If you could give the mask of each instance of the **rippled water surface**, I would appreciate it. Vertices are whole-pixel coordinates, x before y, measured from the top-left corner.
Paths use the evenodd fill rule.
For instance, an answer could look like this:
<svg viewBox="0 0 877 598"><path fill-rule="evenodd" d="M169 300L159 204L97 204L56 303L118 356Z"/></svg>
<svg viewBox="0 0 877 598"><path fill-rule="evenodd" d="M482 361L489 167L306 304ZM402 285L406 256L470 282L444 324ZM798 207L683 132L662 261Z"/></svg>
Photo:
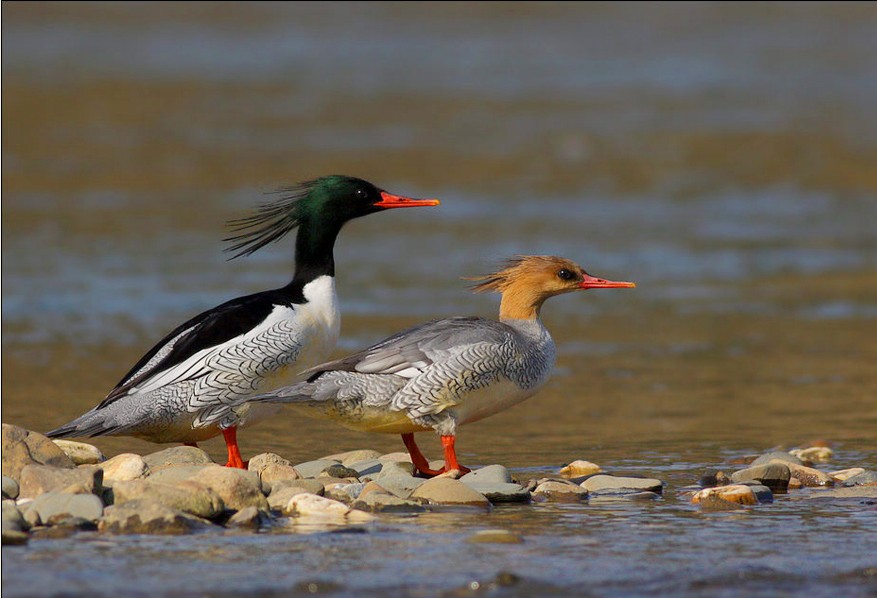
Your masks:
<svg viewBox="0 0 877 598"><path fill-rule="evenodd" d="M181 321L228 298L284 284L291 276L292 242L287 239L249 258L227 262L221 251L225 220L239 216L279 185L334 172L361 176L397 193L442 199L440 208L383 213L348 224L335 247L343 322L339 355L421 320L457 314L494 315L497 299L469 294L459 277L487 272L503 257L524 252L572 257L596 275L638 282L638 288L559 297L547 303L543 316L559 347L558 365L550 384L532 401L462 430L457 444L464 464L505 463L521 479L547 474L576 457L592 460L614 472L646 474L668 482L662 501L511 507L381 520L361 534L307 529L256 535L210 534L178 539L77 537L3 548L3 590L11 595L118 594L132 590L151 595L290 595L323 592L477 595L658 594L868 595L877 592L877 510L865 500L820 498L816 490L780 496L774 504L736 513L699 513L683 494L705 469L741 455L823 439L833 443L836 467L877 467L877 123L877 10L869 4L627 6L595 4L3 4L2 421L45 431L91 408L150 346ZM245 455L273 450L297 462L352 448L401 449L399 438L361 434L289 416L254 427L240 436ZM524 537L521 545L467 543L472 530L506 528ZM107 454L154 451L147 442L114 437L95 441ZM424 436L424 451L438 453L438 443ZM204 445L219 460L221 441Z"/></svg>

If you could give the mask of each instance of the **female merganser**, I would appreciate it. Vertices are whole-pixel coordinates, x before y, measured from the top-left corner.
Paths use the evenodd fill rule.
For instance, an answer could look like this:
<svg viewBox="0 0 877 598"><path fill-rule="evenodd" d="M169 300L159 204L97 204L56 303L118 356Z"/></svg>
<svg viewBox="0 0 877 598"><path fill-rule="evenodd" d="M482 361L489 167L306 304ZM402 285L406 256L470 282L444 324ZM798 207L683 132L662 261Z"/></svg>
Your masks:
<svg viewBox="0 0 877 598"><path fill-rule="evenodd" d="M236 441L236 428L268 416L275 409L256 409L246 404L245 397L267 384L288 384L297 379L294 374L327 358L339 336L339 318L335 288L333 248L338 232L347 221L386 209L438 205L435 199L420 200L393 195L361 179L338 175L323 177L281 190L282 199L260 206L254 215L230 222L236 234L228 239L233 258L252 253L298 228L295 251L295 272L292 281L284 287L232 299L181 324L141 358L99 405L76 419L46 434L50 437L76 437L110 435L129 435L157 442L181 442L192 445L222 433L228 449L228 467L245 467Z"/></svg>
<svg viewBox="0 0 877 598"><path fill-rule="evenodd" d="M350 428L375 432L400 433L417 471L430 476L451 470L470 471L459 464L454 448L457 426L476 421L512 406L533 395L545 383L554 364L556 352L554 342L539 318L542 304L549 297L573 291L597 288L635 287L635 283L610 281L593 277L571 260L550 256L521 256L511 259L499 272L470 280L480 281L472 290L501 292L500 321L474 317L458 317L432 321L401 332L348 357L322 364L302 373L308 380L252 397L253 402L290 403L307 408L308 415L333 419ZM440 471L432 470L414 441L413 433L432 429L440 435L446 464Z"/></svg>

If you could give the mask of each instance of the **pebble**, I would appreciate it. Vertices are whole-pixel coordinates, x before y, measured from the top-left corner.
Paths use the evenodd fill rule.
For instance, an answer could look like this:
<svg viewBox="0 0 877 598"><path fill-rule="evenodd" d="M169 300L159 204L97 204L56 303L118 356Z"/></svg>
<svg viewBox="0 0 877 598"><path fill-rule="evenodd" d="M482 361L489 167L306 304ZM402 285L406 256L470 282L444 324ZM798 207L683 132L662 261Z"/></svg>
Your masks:
<svg viewBox="0 0 877 598"><path fill-rule="evenodd" d="M314 478L316 477L327 468L333 465L340 465L340 462L333 460L321 459L297 464L294 466L302 478Z"/></svg>
<svg viewBox="0 0 877 598"><path fill-rule="evenodd" d="M24 515L27 520L42 525L54 525L72 519L79 518L92 522L97 521L103 513L104 506L100 498L92 494L72 494L57 492L47 492L37 497L26 506Z"/></svg>
<svg viewBox="0 0 877 598"><path fill-rule="evenodd" d="M52 442L62 450L71 460L76 465L90 465L100 463L106 459L100 450L95 446L90 444L62 439L53 439Z"/></svg>
<svg viewBox="0 0 877 598"><path fill-rule="evenodd" d="M574 502L583 500L588 497L588 490L578 485L563 481L547 480L538 484L532 492L533 494L551 501L568 502Z"/></svg>
<svg viewBox="0 0 877 598"><path fill-rule="evenodd" d="M170 467L174 467L192 465L203 465L214 464L209 455L203 450L197 447L183 446L176 446L143 456L143 459L149 469L153 474Z"/></svg>
<svg viewBox="0 0 877 598"><path fill-rule="evenodd" d="M856 467L847 469L834 471L827 474L837 481L842 482L852 477L865 472L866 470L860 467Z"/></svg>
<svg viewBox="0 0 877 598"><path fill-rule="evenodd" d="M421 512L425 510L421 503L417 501L401 498L386 491L376 490L359 497L352 505L356 509L371 512L396 513L408 513Z"/></svg>
<svg viewBox="0 0 877 598"><path fill-rule="evenodd" d="M603 472L602 468L598 465L589 461L583 460L577 460L572 462L560 469L560 475L571 477L586 476Z"/></svg>
<svg viewBox="0 0 877 598"><path fill-rule="evenodd" d="M318 477L327 477L340 479L349 478L358 478L358 472L339 463L334 463L321 471Z"/></svg>
<svg viewBox="0 0 877 598"><path fill-rule="evenodd" d="M470 482L466 485L485 497L492 503L506 503L529 502L531 499L531 493L527 488L515 483L482 483L474 484Z"/></svg>
<svg viewBox="0 0 877 598"><path fill-rule="evenodd" d="M226 525L229 527L241 528L254 530L269 526L272 521L270 514L253 506L248 506L236 512L228 521Z"/></svg>
<svg viewBox="0 0 877 598"><path fill-rule="evenodd" d="M398 497L405 499L409 498L416 488L426 482L426 478L419 478L405 473L397 475L389 475L379 478L378 482L385 490Z"/></svg>
<svg viewBox="0 0 877 598"><path fill-rule="evenodd" d="M2 501L2 527L4 534L7 530L22 531L26 531L30 526L17 506L14 501L8 500Z"/></svg>
<svg viewBox="0 0 877 598"><path fill-rule="evenodd" d="M787 463L791 473L791 476L798 480L804 487L816 487L833 486L834 482L833 478L824 472L813 468L791 463Z"/></svg>
<svg viewBox="0 0 877 598"><path fill-rule="evenodd" d="M288 504L290 499L294 496L300 494L308 493L307 489L300 486L284 486L280 488L275 488L267 498L268 505L270 510L280 511Z"/></svg>
<svg viewBox="0 0 877 598"><path fill-rule="evenodd" d="M2 450L0 454L2 461L2 474L19 482L21 472L25 466L32 464L38 464L71 469L76 466L65 453L46 436L20 427L2 423Z"/></svg>
<svg viewBox="0 0 877 598"><path fill-rule="evenodd" d="M803 462L820 463L828 463L832 458L834 453L829 447L821 446L806 447L808 448L794 449L788 452L789 454L797 458Z"/></svg>
<svg viewBox="0 0 877 598"><path fill-rule="evenodd" d="M225 505L222 499L215 491L203 485L193 481L184 481L174 484L161 483L150 480L119 481L113 486L114 504L118 505L137 500L148 499L156 501L167 507L203 518L210 519L216 518L224 512Z"/></svg>
<svg viewBox="0 0 877 598"><path fill-rule="evenodd" d="M460 479L461 482L470 486L488 484L505 483L509 483L513 482L512 476L507 468L501 465L489 465L470 472L464 475Z"/></svg>
<svg viewBox="0 0 877 598"><path fill-rule="evenodd" d="M709 495L699 499L697 503L702 511L725 511L740 510L744 509L742 504L726 500L716 495Z"/></svg>
<svg viewBox="0 0 877 598"><path fill-rule="evenodd" d="M296 517L321 518L341 520L353 523L363 523L373 520L374 516L366 512L353 509L342 503L320 496L308 493L302 493L292 497L281 510L284 515Z"/></svg>
<svg viewBox="0 0 877 598"><path fill-rule="evenodd" d="M384 454L378 457L378 460L384 462L390 461L391 462L411 462L411 456L406 452L394 452L392 453Z"/></svg>
<svg viewBox="0 0 877 598"><path fill-rule="evenodd" d="M54 491L63 491L73 493L100 493L102 489L103 472L100 468L92 466L68 469L39 464L29 464L22 469L19 482L19 498L35 498L44 493Z"/></svg>
<svg viewBox="0 0 877 598"><path fill-rule="evenodd" d="M745 505L758 505L758 500L755 493L750 486L739 484L730 485L704 489L697 492L691 497L691 502L697 504L706 499L712 497L720 499L727 502Z"/></svg>
<svg viewBox="0 0 877 598"><path fill-rule="evenodd" d="M524 541L522 537L510 531L501 529L490 529L486 530L481 530L477 531L467 538L467 542L474 543L509 544L519 544Z"/></svg>
<svg viewBox="0 0 877 598"><path fill-rule="evenodd" d="M382 466L379 472L372 476L364 475L363 479L369 478L379 480L387 477L406 476L413 476L414 472L414 467L413 463L404 461L382 461Z"/></svg>
<svg viewBox="0 0 877 598"><path fill-rule="evenodd" d="M322 457L320 460L328 460L340 462L344 466L352 467L352 464L367 461L379 460L381 456L380 452L369 449L358 449Z"/></svg>
<svg viewBox="0 0 877 598"><path fill-rule="evenodd" d="M133 453L122 453L111 458L97 465L103 472L103 484L110 487L117 481L126 481L144 478L150 473L149 467L141 456Z"/></svg>
<svg viewBox="0 0 877 598"><path fill-rule="evenodd" d="M765 464L752 466L748 468L734 472L731 476L731 482L738 483L757 481L771 489L772 492L779 493L783 493L787 492L791 475L790 467L786 463L776 461Z"/></svg>
<svg viewBox="0 0 877 598"><path fill-rule="evenodd" d="M587 490L592 495L602 493L621 493L633 491L648 491L661 493L663 489L663 484L660 480L647 478L640 478L613 476L605 474L597 474L586 479L580 485Z"/></svg>
<svg viewBox="0 0 877 598"><path fill-rule="evenodd" d="M275 453L262 453L252 457L248 462L248 471L255 471L257 474L270 465L279 465L292 467L292 463L288 460Z"/></svg>
<svg viewBox="0 0 877 598"><path fill-rule="evenodd" d="M198 530L212 527L208 521L174 509L152 500L146 499L141 499L107 507L98 525L98 531L119 534L185 534Z"/></svg>
<svg viewBox="0 0 877 598"><path fill-rule="evenodd" d="M301 479L301 475L293 466L276 463L270 463L258 471L260 481L263 493L270 494L274 486L285 481L292 481Z"/></svg>
<svg viewBox="0 0 877 598"><path fill-rule="evenodd" d="M731 479L725 472L711 469L706 471L699 480L699 485L702 487L713 487L723 485L731 484Z"/></svg>
<svg viewBox="0 0 877 598"><path fill-rule="evenodd" d="M872 486L877 485L877 472L871 471L863 471L863 472L848 478L842 482L843 487L864 486Z"/></svg>
<svg viewBox="0 0 877 598"><path fill-rule="evenodd" d="M467 505L490 508L490 501L484 496L458 480L447 478L436 477L425 481L415 489L409 497L425 501L431 504L454 505Z"/></svg>
<svg viewBox="0 0 877 598"><path fill-rule="evenodd" d="M18 497L19 493L19 484L14 479L4 475L2 478L2 495L4 499L14 499Z"/></svg>
<svg viewBox="0 0 877 598"><path fill-rule="evenodd" d="M773 451L761 455L754 460L750 465L754 466L767 464L774 461L778 461L791 464L802 465L802 461L798 458L784 451Z"/></svg>
<svg viewBox="0 0 877 598"><path fill-rule="evenodd" d="M149 481L176 484L183 481L192 481L197 482L213 490L222 500L226 508L234 510L239 510L248 506L253 506L268 511L268 503L261 489L261 483L257 474L253 472L212 464L210 465L183 465L168 467L153 473L148 477Z"/></svg>
<svg viewBox="0 0 877 598"><path fill-rule="evenodd" d="M359 497L365 485L363 482L356 483L335 483L324 486L324 496L331 499L340 501L346 504L350 504Z"/></svg>
<svg viewBox="0 0 877 598"><path fill-rule="evenodd" d="M379 474L383 470L384 463L376 459L369 459L367 460L353 462L347 465L351 470L355 471L357 477L372 476Z"/></svg>

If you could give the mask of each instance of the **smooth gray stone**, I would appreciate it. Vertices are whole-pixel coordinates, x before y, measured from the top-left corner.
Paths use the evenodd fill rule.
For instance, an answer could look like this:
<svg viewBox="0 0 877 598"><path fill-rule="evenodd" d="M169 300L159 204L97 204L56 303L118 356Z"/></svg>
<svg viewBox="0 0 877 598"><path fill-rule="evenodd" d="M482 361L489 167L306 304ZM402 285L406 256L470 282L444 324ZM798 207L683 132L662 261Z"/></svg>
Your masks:
<svg viewBox="0 0 877 598"><path fill-rule="evenodd" d="M258 529L270 525L272 521L270 514L254 506L248 506L235 513L227 522L227 527L232 527L248 529Z"/></svg>
<svg viewBox="0 0 877 598"><path fill-rule="evenodd" d="M404 476L412 476L414 472L414 466L411 462L384 461L381 470L376 474L370 476L370 479L376 480L381 480L387 477Z"/></svg>
<svg viewBox="0 0 877 598"><path fill-rule="evenodd" d="M848 478L839 485L846 487L860 486L877 484L877 472L868 470L864 471L864 472Z"/></svg>
<svg viewBox="0 0 877 598"><path fill-rule="evenodd" d="M732 483L740 483L756 481L770 488L772 492L783 493L787 492L791 476L791 472L789 468L785 463L775 462L753 466L734 472L731 476Z"/></svg>
<svg viewBox="0 0 877 598"><path fill-rule="evenodd" d="M80 518L92 522L96 521L101 517L104 507L100 499L92 494L70 494L58 492L49 492L39 496L26 506L29 517L34 511L39 521L44 525L50 525L74 518Z"/></svg>
<svg viewBox="0 0 877 598"><path fill-rule="evenodd" d="M472 486L476 485L495 484L512 483L513 481L509 470L504 466L494 464L472 471L459 478L462 483Z"/></svg>
<svg viewBox="0 0 877 598"><path fill-rule="evenodd" d="M365 496L358 499L351 505L355 509L371 512L396 513L402 512L406 513L426 511L425 509L419 502L411 500L404 499L389 493L377 492L370 492Z"/></svg>
<svg viewBox="0 0 877 598"><path fill-rule="evenodd" d="M3 498L10 499L14 499L18 497L19 491L19 486L16 480L4 475L2 478L2 494Z"/></svg>
<svg viewBox="0 0 877 598"><path fill-rule="evenodd" d="M384 464L377 459L369 459L367 460L354 462L348 465L349 468L357 472L357 477L360 477L370 475L374 475L380 472Z"/></svg>
<svg viewBox="0 0 877 598"><path fill-rule="evenodd" d="M340 479L353 478L358 478L359 475L357 471L339 463L335 463L323 469L317 477L327 477Z"/></svg>
<svg viewBox="0 0 877 598"><path fill-rule="evenodd" d="M361 482L356 483L335 484L327 485L324 489L324 496L331 499L350 504L358 498L365 484Z"/></svg>
<svg viewBox="0 0 877 598"><path fill-rule="evenodd" d="M600 492L589 495L589 501L593 504L597 504L603 502L640 500L656 500L661 498L661 495L652 491L632 491L628 490L619 492Z"/></svg>
<svg viewBox="0 0 877 598"><path fill-rule="evenodd" d="M427 479L419 478L405 474L399 475L390 475L383 477L378 481L379 485L392 494L400 498L405 499L409 498L416 488L424 483Z"/></svg>
<svg viewBox="0 0 877 598"><path fill-rule="evenodd" d="M120 534L184 534L201 529L215 527L207 521L171 508L154 501L143 499L107 507L99 523L99 531Z"/></svg>
<svg viewBox="0 0 877 598"><path fill-rule="evenodd" d="M742 484L749 487L755 495L759 503L763 504L772 503L773 501L773 494L768 486L754 482L739 482Z"/></svg>
<svg viewBox="0 0 877 598"><path fill-rule="evenodd" d="M800 459L784 451L771 451L760 456L750 463L750 467L767 464L773 461L779 461L801 465L804 463Z"/></svg>
<svg viewBox="0 0 877 598"><path fill-rule="evenodd" d="M519 484L511 483L485 483L473 484L471 483L466 485L483 495L492 503L523 502L529 502L531 498L531 492Z"/></svg>
<svg viewBox="0 0 877 598"><path fill-rule="evenodd" d="M305 462L294 465L295 468L303 478L315 478L327 468L333 465L340 465L340 461L330 460L324 460L317 460Z"/></svg>
<svg viewBox="0 0 877 598"><path fill-rule="evenodd" d="M649 491L661 493L663 489L663 484L660 480L647 478L620 477L603 474L597 474L587 478L580 485L592 494L607 493L625 493L633 491Z"/></svg>
<svg viewBox="0 0 877 598"><path fill-rule="evenodd" d="M323 457L319 460L330 460L337 461L348 467L352 467L354 463L375 460L379 459L382 456L380 452L370 449L357 449Z"/></svg>
<svg viewBox="0 0 877 598"><path fill-rule="evenodd" d="M545 480L534 487L530 493L544 497L552 501L564 501L568 502L575 501L580 501L586 499L589 493L586 489L578 485L567 482L555 480Z"/></svg>
<svg viewBox="0 0 877 598"><path fill-rule="evenodd" d="M25 531L30 528L30 524L25 519L22 513L13 501L9 500L4 500L2 504L2 528L4 535L7 530L20 531Z"/></svg>

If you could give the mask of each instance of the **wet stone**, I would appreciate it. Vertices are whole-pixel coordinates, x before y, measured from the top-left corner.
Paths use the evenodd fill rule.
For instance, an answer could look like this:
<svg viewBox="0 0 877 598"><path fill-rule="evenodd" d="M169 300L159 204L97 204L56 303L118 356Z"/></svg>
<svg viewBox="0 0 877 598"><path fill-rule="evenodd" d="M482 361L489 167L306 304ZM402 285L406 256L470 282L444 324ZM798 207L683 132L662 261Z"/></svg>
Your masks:
<svg viewBox="0 0 877 598"><path fill-rule="evenodd" d="M126 481L144 478L150 473L149 467L141 456L131 453L122 453L111 458L97 465L103 472L103 482L105 486L111 486L117 481Z"/></svg>
<svg viewBox="0 0 877 598"><path fill-rule="evenodd" d="M761 455L753 461L750 465L755 466L768 464L774 461L778 461L790 464L802 465L802 463L800 459L784 451L773 451Z"/></svg>
<svg viewBox="0 0 877 598"><path fill-rule="evenodd" d="M740 510L744 508L742 504L724 499L717 495L708 495L697 502L701 510L706 511L711 511L715 512L722 511L729 511Z"/></svg>
<svg viewBox="0 0 877 598"><path fill-rule="evenodd" d="M800 449L794 449L788 452L793 456L796 457L803 462L818 463L827 463L833 458L833 451L829 447L821 446L814 446Z"/></svg>
<svg viewBox="0 0 877 598"><path fill-rule="evenodd" d="M791 476L801 482L804 487L816 487L833 486L834 482L833 478L827 474L819 470L801 465L791 463L787 464L791 472Z"/></svg>
<svg viewBox="0 0 877 598"><path fill-rule="evenodd" d="M341 502L312 494L305 493L293 496L281 510L282 514L295 517L321 518L339 520L354 523L366 522L374 519L372 515L349 507Z"/></svg>
<svg viewBox="0 0 877 598"><path fill-rule="evenodd" d="M150 471L154 474L164 469L171 467L214 464L209 455L203 450L197 447L181 446L176 446L143 456L143 459Z"/></svg>
<svg viewBox="0 0 877 598"><path fill-rule="evenodd" d="M861 486L872 486L877 485L877 472L867 470L856 475L849 477L842 482L842 486L846 487Z"/></svg>
<svg viewBox="0 0 877 598"><path fill-rule="evenodd" d="M106 459L101 451L95 446L90 444L62 439L53 439L53 443L61 449L71 460L76 465L88 465L100 463Z"/></svg>
<svg viewBox="0 0 877 598"><path fill-rule="evenodd" d="M20 482L20 474L24 467L31 464L37 464L63 468L72 468L76 466L65 453L46 436L20 427L2 423L2 450L0 454L2 461L2 474Z"/></svg>
<svg viewBox="0 0 877 598"><path fill-rule="evenodd" d="M5 499L14 499L18 497L19 493L19 484L13 479L4 475L2 478L2 497Z"/></svg>
<svg viewBox="0 0 877 598"><path fill-rule="evenodd" d="M107 507L98 525L99 531L117 534L186 534L198 530L213 527L210 523L204 520L171 508L149 499L141 499Z"/></svg>
<svg viewBox="0 0 877 598"><path fill-rule="evenodd" d="M294 467L303 478L314 478L316 477L327 468L333 465L340 465L340 462L333 460L315 460L297 464Z"/></svg>
<svg viewBox="0 0 877 598"><path fill-rule="evenodd" d="M770 488L772 492L779 493L785 493L788 489L791 472L789 466L784 463L778 462L772 462L767 464L754 466L735 472L731 475L731 482L736 483L749 482L756 481Z"/></svg>
<svg viewBox="0 0 877 598"><path fill-rule="evenodd" d="M43 525L52 525L68 520L78 518L92 522L96 521L101 517L104 507L100 499L92 494L71 494L56 492L49 492L39 496L27 505L25 511L28 521L37 521Z"/></svg>
<svg viewBox="0 0 877 598"><path fill-rule="evenodd" d="M374 491L366 494L355 501L352 505L355 509L371 512L396 513L404 513L421 512L426 509L417 501L401 498L385 491Z"/></svg>
<svg viewBox="0 0 877 598"><path fill-rule="evenodd" d="M700 486L706 488L724 485L731 483L731 479L725 472L717 470L707 470L700 479L698 483Z"/></svg>
<svg viewBox="0 0 877 598"><path fill-rule="evenodd" d="M583 500L588 497L588 491L582 487L571 483L552 480L547 480L538 484L532 492L533 494L551 501L566 502L575 502Z"/></svg>
<svg viewBox="0 0 877 598"><path fill-rule="evenodd" d="M4 534L7 530L18 531L25 531L31 527L24 517L22 513L13 501L5 500L2 504L2 527Z"/></svg>
<svg viewBox="0 0 877 598"><path fill-rule="evenodd" d="M235 513L227 522L227 527L256 530L270 525L272 521L270 514L253 506L248 506Z"/></svg>
<svg viewBox="0 0 877 598"><path fill-rule="evenodd" d="M663 484L660 480L647 478L620 477L603 474L598 474L588 478L581 483L581 487L585 488L591 495L603 493L622 493L634 491L648 491L661 493L663 489Z"/></svg>
<svg viewBox="0 0 877 598"><path fill-rule="evenodd" d="M865 472L866 470L860 467L855 467L842 470L833 471L828 474L830 476L837 482L842 482L852 477Z"/></svg>
<svg viewBox="0 0 877 598"><path fill-rule="evenodd" d="M292 497L299 494L309 493L308 490L300 486L284 486L278 489L274 489L267 499L269 509L276 511L281 511L289 502Z"/></svg>
<svg viewBox="0 0 877 598"><path fill-rule="evenodd" d="M489 500L484 496L458 480L437 477L426 481L415 489L410 498L417 500L422 500L434 504L461 505L468 505L486 508L490 506Z"/></svg>
<svg viewBox="0 0 877 598"><path fill-rule="evenodd" d="M328 498L349 504L356 500L366 484L359 482L357 483L337 483L324 486L324 495Z"/></svg>
<svg viewBox="0 0 877 598"><path fill-rule="evenodd" d="M72 493L80 492L89 493L100 493L102 486L103 472L98 468L93 466L71 469L54 467L47 465L32 464L24 467L21 472L19 494L20 498L34 498L49 491L66 491Z"/></svg>
<svg viewBox="0 0 877 598"><path fill-rule="evenodd" d="M602 468L598 465L589 461L583 460L576 460L561 468L559 474L568 477L575 477L591 475L602 472Z"/></svg>
<svg viewBox="0 0 877 598"><path fill-rule="evenodd" d="M468 486L485 497L492 503L508 503L529 502L531 498L530 492L524 487L515 483L494 483L472 484L468 484Z"/></svg>
<svg viewBox="0 0 877 598"><path fill-rule="evenodd" d="M692 496L691 502L697 504L711 497L714 497L729 502L744 505L757 505L759 501L755 493L751 487L741 484L730 485L704 489L697 492Z"/></svg>
<svg viewBox="0 0 877 598"><path fill-rule="evenodd" d="M509 483L513 482L511 475L508 469L501 465L489 465L470 472L464 475L460 479L461 482L472 487L476 485L504 483Z"/></svg>

